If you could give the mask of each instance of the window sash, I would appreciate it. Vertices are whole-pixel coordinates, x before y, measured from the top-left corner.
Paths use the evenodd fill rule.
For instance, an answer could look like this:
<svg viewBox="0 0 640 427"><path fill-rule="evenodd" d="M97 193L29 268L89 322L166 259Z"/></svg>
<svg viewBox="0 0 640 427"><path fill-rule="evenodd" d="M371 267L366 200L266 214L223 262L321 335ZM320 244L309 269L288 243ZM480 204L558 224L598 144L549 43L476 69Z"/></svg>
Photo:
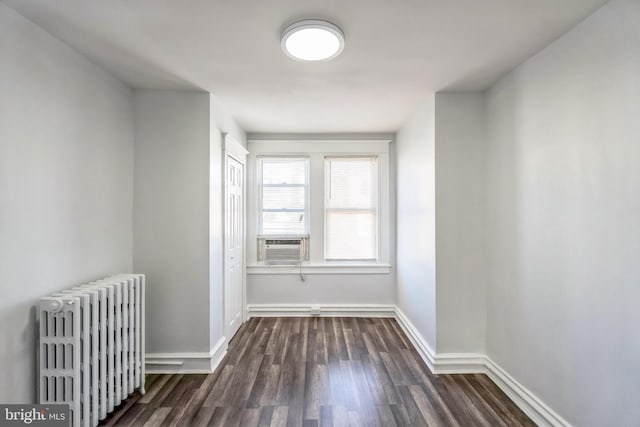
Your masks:
<svg viewBox="0 0 640 427"><path fill-rule="evenodd" d="M278 236L290 236L307 235L309 228L309 158L298 156L293 157L287 156L266 156L258 158L258 185L259 189L258 200L258 227L259 235ZM264 183L264 163L269 162L276 163L280 162L285 163L288 161L304 161L304 179L305 183ZM270 188L274 189L281 188L304 188L303 203L303 208L264 208L264 188ZM279 232L275 232L265 229L265 225L264 221L265 213L269 214L278 213L298 213L303 215L303 227L298 231L285 230L286 226L282 228ZM295 223L289 223L288 228L296 228Z"/></svg>
<svg viewBox="0 0 640 427"><path fill-rule="evenodd" d="M350 261L363 262L379 261L379 242L380 236L379 223L380 219L379 192L379 179L380 175L379 164L377 156L325 156L325 165L324 169L325 179L325 224L325 236L324 243L325 261L335 261L346 262ZM368 162L371 169L371 180L369 184L370 200L363 203L363 199L356 202L356 206L348 206L348 202L343 198L337 207L332 201L332 194L336 189L332 187L332 171L331 166L336 163L356 161ZM330 247L335 243L331 241L332 228L332 222L338 221L339 213L346 214L370 214L371 227L370 244L367 248L371 256L362 256L358 257L348 256L334 256L341 250ZM344 243L347 250L350 243L357 243L355 239ZM367 225L366 220L363 226Z"/></svg>

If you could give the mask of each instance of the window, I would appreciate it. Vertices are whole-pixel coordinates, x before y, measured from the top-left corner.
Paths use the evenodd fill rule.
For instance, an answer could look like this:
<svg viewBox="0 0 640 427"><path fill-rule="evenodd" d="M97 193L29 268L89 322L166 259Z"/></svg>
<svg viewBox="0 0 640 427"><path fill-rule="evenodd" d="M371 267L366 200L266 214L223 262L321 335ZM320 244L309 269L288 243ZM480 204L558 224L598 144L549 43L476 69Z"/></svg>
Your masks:
<svg viewBox="0 0 640 427"><path fill-rule="evenodd" d="M390 197L389 150L391 140L384 139L254 139L249 142L249 182L255 184L248 187L247 262L247 274L389 274L393 227L391 227ZM268 261L266 255L267 244L273 240L290 241L300 239L303 261L299 263L277 264Z"/></svg>
<svg viewBox="0 0 640 427"><path fill-rule="evenodd" d="M308 158L272 157L262 157L259 162L261 178L260 234L272 236L291 236L304 235L308 233Z"/></svg>
<svg viewBox="0 0 640 427"><path fill-rule="evenodd" d="M376 157L325 157L325 259L330 260L376 261L378 252L377 248L378 212L378 169Z"/></svg>

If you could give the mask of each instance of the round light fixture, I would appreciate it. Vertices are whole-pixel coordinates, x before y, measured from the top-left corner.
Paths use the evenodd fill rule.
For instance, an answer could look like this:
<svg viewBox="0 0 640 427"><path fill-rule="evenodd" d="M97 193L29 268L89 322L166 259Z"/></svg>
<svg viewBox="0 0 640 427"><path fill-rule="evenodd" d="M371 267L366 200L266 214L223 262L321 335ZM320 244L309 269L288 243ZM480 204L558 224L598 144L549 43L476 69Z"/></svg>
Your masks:
<svg viewBox="0 0 640 427"><path fill-rule="evenodd" d="M342 51L344 47L344 36L340 28L333 24L322 20L303 20L295 23L286 28L283 32L281 38L281 47L286 54L292 58L301 61L323 61L332 59L339 55Z"/></svg>

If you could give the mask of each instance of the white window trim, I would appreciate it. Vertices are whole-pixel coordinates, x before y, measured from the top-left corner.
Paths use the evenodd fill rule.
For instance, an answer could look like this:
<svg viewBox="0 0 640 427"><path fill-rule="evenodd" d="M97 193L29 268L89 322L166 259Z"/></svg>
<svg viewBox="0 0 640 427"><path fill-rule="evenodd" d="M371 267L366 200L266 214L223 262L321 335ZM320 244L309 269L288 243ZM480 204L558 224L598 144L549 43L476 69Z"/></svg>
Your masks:
<svg viewBox="0 0 640 427"><path fill-rule="evenodd" d="M247 266L247 274L258 275L299 275L301 271L306 275L339 274L389 274L391 271L391 264L344 264L334 265L329 263L321 264L313 264L303 263L301 267L297 266L287 266L271 265L255 264Z"/></svg>
<svg viewBox="0 0 640 427"><path fill-rule="evenodd" d="M391 269L390 258L389 148L390 139L344 140L292 140L251 139L249 143L249 155L248 170L251 184L248 196L250 225L247 235L247 274L300 274L300 270L306 274L389 274ZM378 257L376 262L342 261L325 261L324 187L325 183L324 157L347 157L349 156L359 157L374 156L378 158L378 193L379 197L378 240ZM259 157L308 157L308 206L309 260L296 267L286 266L270 266L257 262L257 231L261 229L258 222L261 191L257 163Z"/></svg>

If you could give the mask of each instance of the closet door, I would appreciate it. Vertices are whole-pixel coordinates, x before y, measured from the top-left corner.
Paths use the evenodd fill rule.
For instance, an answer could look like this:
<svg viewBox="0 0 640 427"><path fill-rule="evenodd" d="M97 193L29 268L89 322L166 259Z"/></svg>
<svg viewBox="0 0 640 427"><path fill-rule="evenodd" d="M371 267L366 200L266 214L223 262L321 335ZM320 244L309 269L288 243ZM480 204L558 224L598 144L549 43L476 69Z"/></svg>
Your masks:
<svg viewBox="0 0 640 427"><path fill-rule="evenodd" d="M224 239L224 333L229 341L234 335L243 322L244 304L245 269L245 166L246 150L236 142L233 149L229 148L230 143L226 140L225 147L225 183L224 206L225 224Z"/></svg>

